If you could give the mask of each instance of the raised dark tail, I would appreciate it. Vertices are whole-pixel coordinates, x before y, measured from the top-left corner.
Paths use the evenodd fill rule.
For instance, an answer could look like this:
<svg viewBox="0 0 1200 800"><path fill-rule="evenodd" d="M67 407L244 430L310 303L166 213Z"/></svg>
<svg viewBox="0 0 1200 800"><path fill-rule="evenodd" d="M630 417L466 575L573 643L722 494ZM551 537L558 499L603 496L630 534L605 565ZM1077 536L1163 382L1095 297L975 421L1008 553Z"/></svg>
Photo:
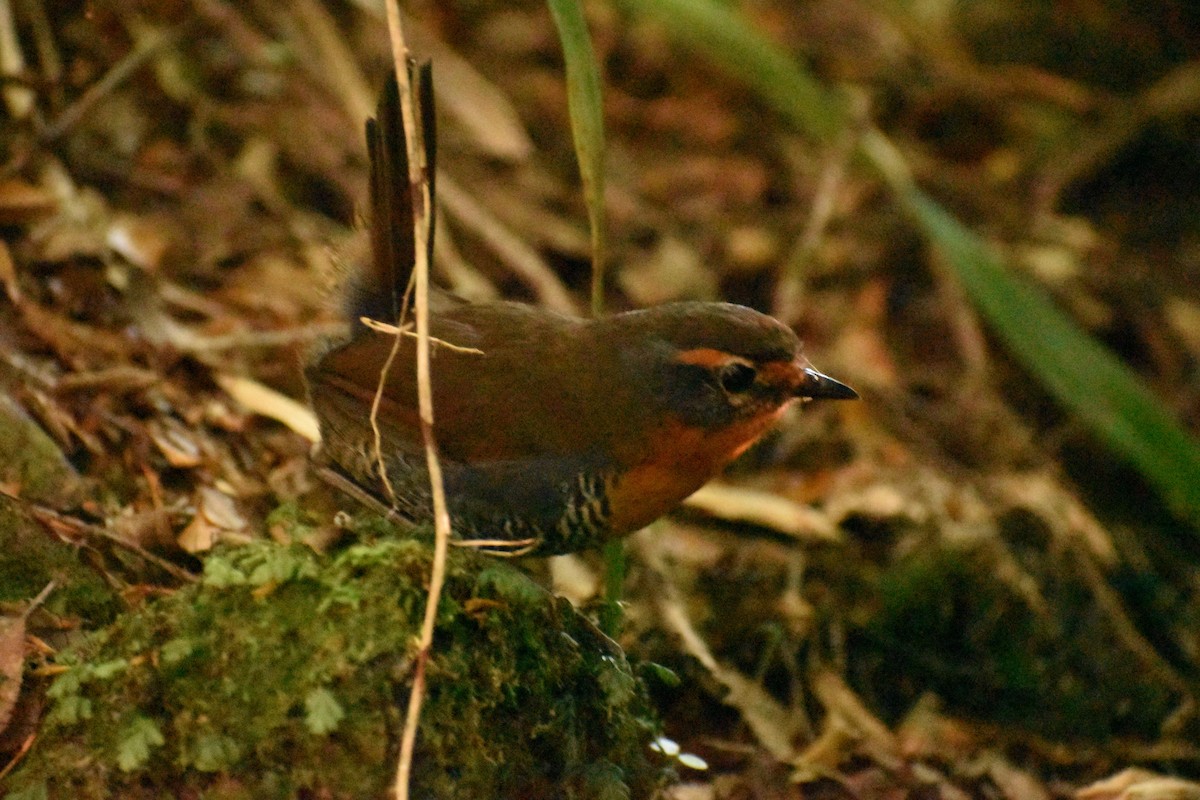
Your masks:
<svg viewBox="0 0 1200 800"><path fill-rule="evenodd" d="M409 178L406 136L400 111L399 86L394 74L389 72L378 102L375 117L366 122L366 137L370 166L370 216L371 262L355 276L347 296L347 311L354 320L364 316L388 322L397 320L414 266L414 203ZM417 118L422 130L431 200L435 197L436 155L436 119L431 67L429 61L416 66L410 61L408 65L410 80L415 95ZM428 256L432 262L433 238L431 230L428 243Z"/></svg>

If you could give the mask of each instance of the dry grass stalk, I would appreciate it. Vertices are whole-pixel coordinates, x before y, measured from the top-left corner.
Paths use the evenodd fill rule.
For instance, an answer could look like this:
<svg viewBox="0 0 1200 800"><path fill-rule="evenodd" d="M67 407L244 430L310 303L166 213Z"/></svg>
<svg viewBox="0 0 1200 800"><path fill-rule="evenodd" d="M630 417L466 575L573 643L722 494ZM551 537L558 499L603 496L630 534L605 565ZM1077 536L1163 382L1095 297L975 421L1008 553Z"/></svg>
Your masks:
<svg viewBox="0 0 1200 800"><path fill-rule="evenodd" d="M414 261L418 399L419 413L431 488L435 529L435 551L431 569L429 593L414 666L413 684L401 741L394 787L396 800L408 800L414 743L424 697L425 671L431 649L438 605L445 576L445 569L451 526L433 428L434 420L430 362L428 241L432 228L431 192L421 127L417 124L408 64L408 51L403 34L399 9L394 1L387 4L388 26L399 93L408 157L410 191L421 193L414 197ZM382 465L376 416L385 376L381 374L371 421L376 433L377 457ZM393 356L398 348L401 334L397 332Z"/></svg>

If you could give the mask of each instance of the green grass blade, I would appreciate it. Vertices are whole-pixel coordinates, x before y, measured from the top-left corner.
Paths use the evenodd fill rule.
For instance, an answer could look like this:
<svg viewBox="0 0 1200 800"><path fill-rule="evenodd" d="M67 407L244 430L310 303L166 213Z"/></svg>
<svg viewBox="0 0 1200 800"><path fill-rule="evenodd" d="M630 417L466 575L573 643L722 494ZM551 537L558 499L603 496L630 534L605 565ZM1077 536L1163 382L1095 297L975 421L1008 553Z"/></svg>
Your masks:
<svg viewBox="0 0 1200 800"><path fill-rule="evenodd" d="M591 230L592 264L591 309L594 316L602 316L604 307L604 274L606 255L605 166L605 137L603 119L603 104L600 74L580 0L547 0L560 37L566 70L569 114ZM620 631L622 614L620 605L625 574L625 546L623 542L612 542L605 547L605 606L602 615L602 629L614 636Z"/></svg>
<svg viewBox="0 0 1200 800"><path fill-rule="evenodd" d="M990 251L986 243L919 190L909 189L899 196L934 244L943 252L965 288L1010 350L1043 385L1114 450L1133 464L1179 514L1200 526L1200 443L1193 439L1132 370L1062 313L1039 288L1005 267L1000 258Z"/></svg>
<svg viewBox="0 0 1200 800"><path fill-rule="evenodd" d="M598 317L603 311L603 280L606 255L606 217L604 201L605 173L605 139L600 75L587 26L579 0L547 0L563 47L568 93L568 105L574 141L590 223L593 265L592 296L592 313Z"/></svg>

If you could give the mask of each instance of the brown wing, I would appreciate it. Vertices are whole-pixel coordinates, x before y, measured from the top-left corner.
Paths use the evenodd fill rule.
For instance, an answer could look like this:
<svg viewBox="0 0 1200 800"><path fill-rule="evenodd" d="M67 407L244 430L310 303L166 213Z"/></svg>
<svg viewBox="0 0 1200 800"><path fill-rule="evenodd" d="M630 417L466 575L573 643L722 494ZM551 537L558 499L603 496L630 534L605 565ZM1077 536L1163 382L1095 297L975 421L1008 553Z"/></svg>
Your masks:
<svg viewBox="0 0 1200 800"><path fill-rule="evenodd" d="M629 416L637 413L621 377L596 369L594 362L611 363L615 357L589 335L590 324L512 302L462 307L432 316L433 336L455 345L480 349L481 353L465 353L434 344L432 362L436 432L443 455L463 463L584 454L589 449L602 448L634 421ZM392 337L372 332L328 353L310 373L315 405L321 406L323 393L335 394L349 414L356 402L364 431L368 431L367 416L381 369L392 346ZM382 415L397 446L420 443L414 369L414 339L406 336L388 376Z"/></svg>

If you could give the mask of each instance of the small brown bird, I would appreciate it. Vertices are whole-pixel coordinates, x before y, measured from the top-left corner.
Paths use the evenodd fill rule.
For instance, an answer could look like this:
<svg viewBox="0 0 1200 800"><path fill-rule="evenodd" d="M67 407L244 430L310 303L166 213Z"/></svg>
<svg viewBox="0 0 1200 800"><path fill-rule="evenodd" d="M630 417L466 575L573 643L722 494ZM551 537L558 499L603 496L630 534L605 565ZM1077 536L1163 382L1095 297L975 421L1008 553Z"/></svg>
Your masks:
<svg viewBox="0 0 1200 800"><path fill-rule="evenodd" d="M777 320L745 307L724 303L684 302L588 320L511 302L474 305L442 293L432 301L431 326L435 429L454 532L460 538L510 542L512 551L552 554L577 551L635 531L673 508L754 443L795 399L856 399L855 391L815 370L803 356L796 334ZM322 353L307 370L311 399L322 429L322 458L330 469L409 520L431 519L431 500L417 409L414 340L402 336L398 359L388 373L378 418L391 495L381 482L369 420L371 404L394 338L357 324L349 340ZM392 78L366 131L371 162L372 262L351 299L353 315L393 321L413 264L412 209L404 134L399 119L397 85ZM417 75L431 179L434 136L428 70Z"/></svg>

